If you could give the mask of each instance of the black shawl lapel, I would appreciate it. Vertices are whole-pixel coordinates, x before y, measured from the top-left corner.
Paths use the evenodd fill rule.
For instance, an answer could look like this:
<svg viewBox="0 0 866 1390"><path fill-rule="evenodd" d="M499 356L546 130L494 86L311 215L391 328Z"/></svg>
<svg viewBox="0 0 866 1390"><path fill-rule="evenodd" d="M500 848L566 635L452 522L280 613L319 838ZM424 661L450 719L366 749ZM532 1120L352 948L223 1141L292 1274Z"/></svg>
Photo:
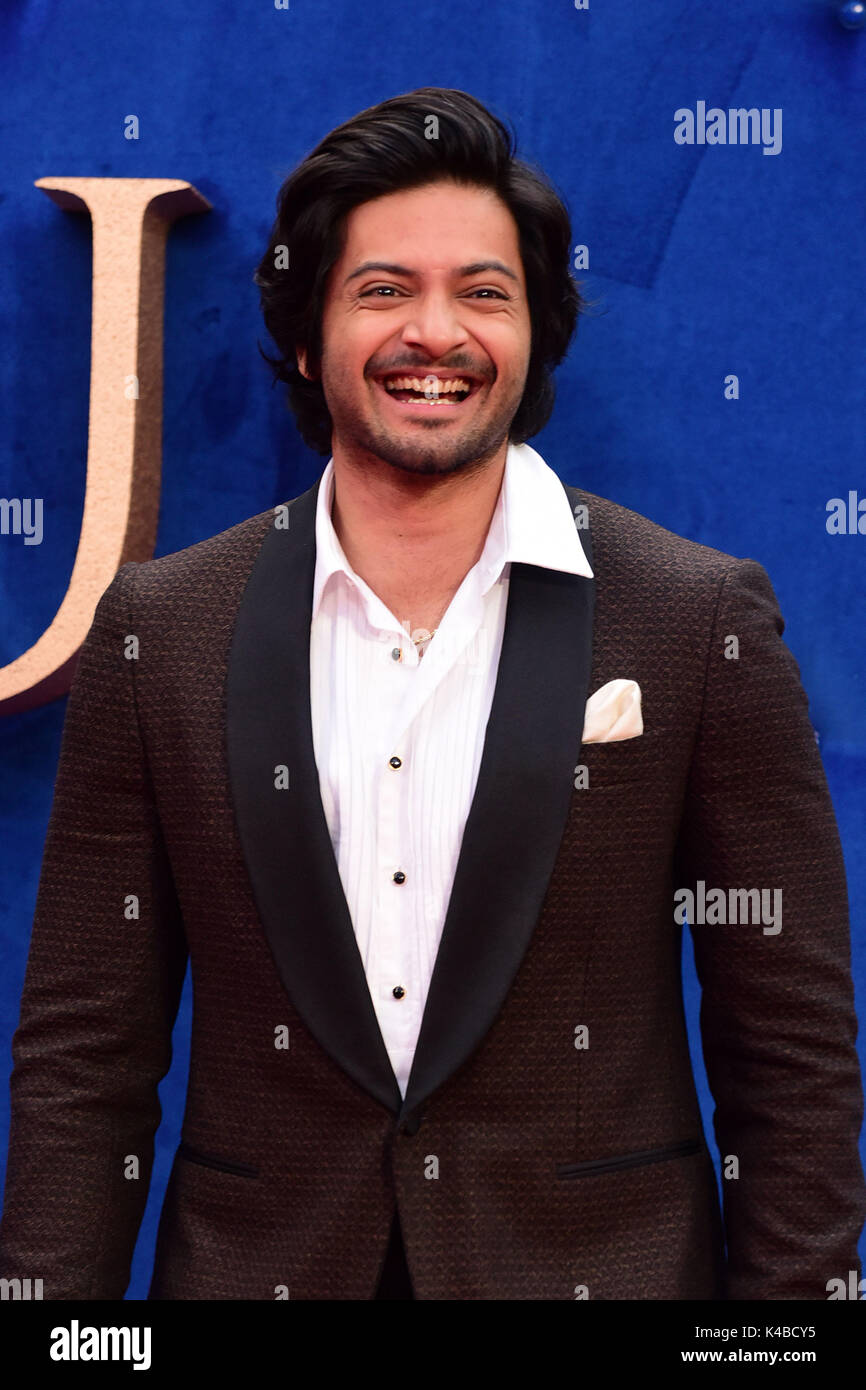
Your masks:
<svg viewBox="0 0 866 1390"><path fill-rule="evenodd" d="M579 756L590 674L595 580L536 566L513 563L499 669L474 798L470 808L401 1117L413 1131L425 1100L473 1053L495 1020L523 958L538 919L568 815ZM593 566L588 530L582 531L580 539ZM572 509L580 494L566 486Z"/></svg>
<svg viewBox="0 0 866 1390"><path fill-rule="evenodd" d="M262 924L283 984L296 1011L323 1047L357 1083L390 1110L399 1110L401 1096L372 1003L322 804L312 736L309 647L315 558L315 518L319 481L290 504L288 529L270 529L259 550L237 613L229 660L227 691L227 731L230 777L238 830ZM288 768L289 790L275 789L276 767Z"/></svg>
<svg viewBox="0 0 866 1390"><path fill-rule="evenodd" d="M475 794L468 817L406 1097L403 1103L372 1004L322 805L313 748L309 680L309 649L318 483L291 503L288 528L269 531L259 550L237 613L227 677L227 739L230 776L238 830L262 924L284 987L300 1017L332 1058L371 1095L414 1129L423 1103L478 1046L501 1008L537 922L567 818L580 747L591 660L594 581L526 564L512 563L502 653ZM288 768L289 790L276 789L279 766ZM591 562L587 530L580 535ZM580 494L566 486L572 506Z"/></svg>

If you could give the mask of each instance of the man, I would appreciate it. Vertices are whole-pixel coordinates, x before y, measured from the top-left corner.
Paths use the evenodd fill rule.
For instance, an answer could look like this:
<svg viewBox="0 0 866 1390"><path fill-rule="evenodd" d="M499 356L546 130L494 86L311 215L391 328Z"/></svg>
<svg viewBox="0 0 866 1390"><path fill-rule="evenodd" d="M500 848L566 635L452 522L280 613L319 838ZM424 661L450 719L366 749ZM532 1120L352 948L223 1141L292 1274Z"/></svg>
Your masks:
<svg viewBox="0 0 866 1390"><path fill-rule="evenodd" d="M856 1144L862 1115L842 853L805 699L769 581L761 567L691 543L610 502L564 485L528 443L552 410L551 369L564 357L582 301L568 271L570 229L564 207L542 178L515 159L504 127L467 93L425 88L368 110L330 134L284 184L270 246L256 277L302 436L329 461L309 492L182 552L122 568L100 602L70 697L15 1051L12 1128L0 1275L43 1277L46 1298L122 1298L149 1180L158 1098L188 953L194 982L192 1053L183 1133L162 1210L151 1299L820 1299L854 1268L866 1197ZM702 1034L724 1171L722 1211L690 1066L679 976L685 902L703 990Z"/></svg>

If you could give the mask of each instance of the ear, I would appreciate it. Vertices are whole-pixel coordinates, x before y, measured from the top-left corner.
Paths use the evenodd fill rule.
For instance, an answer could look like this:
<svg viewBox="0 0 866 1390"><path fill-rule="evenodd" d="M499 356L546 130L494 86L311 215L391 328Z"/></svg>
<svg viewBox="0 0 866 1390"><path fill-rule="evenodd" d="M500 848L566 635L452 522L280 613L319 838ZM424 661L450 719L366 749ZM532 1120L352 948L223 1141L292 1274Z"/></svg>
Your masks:
<svg viewBox="0 0 866 1390"><path fill-rule="evenodd" d="M309 359L306 349L298 347L296 353L298 368L302 375L309 380L314 380L315 378L309 367Z"/></svg>

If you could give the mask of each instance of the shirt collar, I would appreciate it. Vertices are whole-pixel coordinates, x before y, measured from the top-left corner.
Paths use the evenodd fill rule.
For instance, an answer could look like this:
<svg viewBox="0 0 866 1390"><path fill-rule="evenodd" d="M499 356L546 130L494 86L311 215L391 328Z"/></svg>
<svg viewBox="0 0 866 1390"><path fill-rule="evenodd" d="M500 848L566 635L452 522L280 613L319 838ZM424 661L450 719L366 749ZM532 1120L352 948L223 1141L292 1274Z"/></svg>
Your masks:
<svg viewBox="0 0 866 1390"><path fill-rule="evenodd" d="M500 577L507 562L520 562L591 578L594 574L585 555L569 501L559 477L528 444L508 444L502 484L482 552L476 565L479 590L483 596ZM333 525L331 514L334 480L333 457L323 471L318 492L315 529L316 559L313 593L312 618L316 616L326 583L334 572L342 572L366 588L348 562Z"/></svg>

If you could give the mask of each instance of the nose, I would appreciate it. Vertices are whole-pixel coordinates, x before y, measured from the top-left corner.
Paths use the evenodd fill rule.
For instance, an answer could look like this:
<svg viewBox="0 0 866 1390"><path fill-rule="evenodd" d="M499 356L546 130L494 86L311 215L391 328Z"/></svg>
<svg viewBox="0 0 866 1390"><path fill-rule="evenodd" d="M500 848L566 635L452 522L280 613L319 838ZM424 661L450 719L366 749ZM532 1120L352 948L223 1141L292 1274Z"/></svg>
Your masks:
<svg viewBox="0 0 866 1390"><path fill-rule="evenodd" d="M461 322L458 310L452 298L447 292L432 291L413 300L407 320L401 331L401 341L408 346L419 348L435 360L443 358L450 352L466 343L469 336L468 331Z"/></svg>

